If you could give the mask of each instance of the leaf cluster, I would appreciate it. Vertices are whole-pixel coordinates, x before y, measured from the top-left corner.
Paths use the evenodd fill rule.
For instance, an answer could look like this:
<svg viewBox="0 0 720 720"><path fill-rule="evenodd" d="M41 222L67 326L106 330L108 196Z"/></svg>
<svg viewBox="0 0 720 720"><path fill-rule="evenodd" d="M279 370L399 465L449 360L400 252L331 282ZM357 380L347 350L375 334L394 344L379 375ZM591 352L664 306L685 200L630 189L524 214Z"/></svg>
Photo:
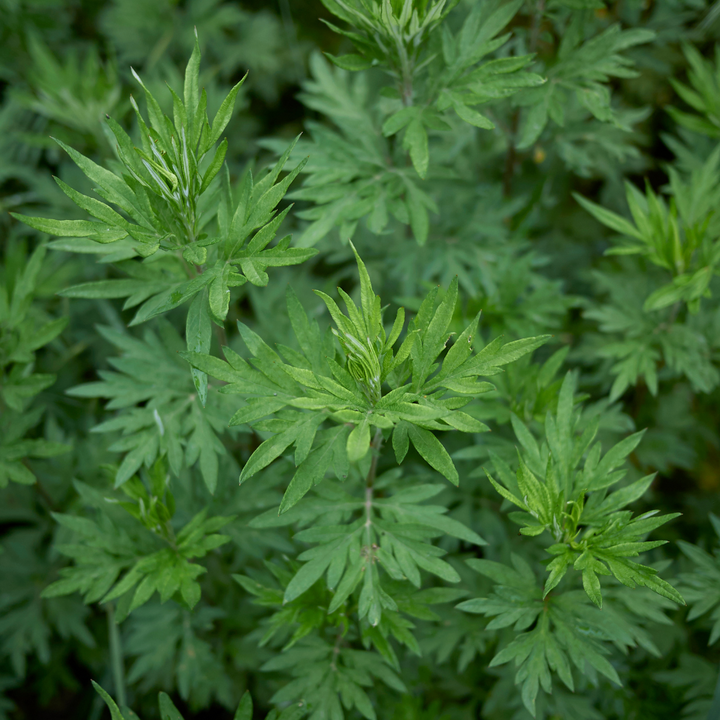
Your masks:
<svg viewBox="0 0 720 720"><path fill-rule="evenodd" d="M677 303L685 303L692 314L697 314L702 298L711 298L710 282L716 271L719 249L720 227L714 210L720 190L717 179L720 150L716 149L701 167L694 170L686 181L673 167L668 168L670 201L669 205L647 185L644 197L632 183L626 182L626 199L635 224L576 194L575 198L599 221L625 238L624 243L607 251L607 255L640 255L672 275L672 282L659 287L646 298L643 307L645 313L660 310Z"/></svg>
<svg viewBox="0 0 720 720"><path fill-rule="evenodd" d="M296 470L281 506L281 512L291 508L331 467L339 479L346 477L348 464L362 461L370 453L372 432L376 433L375 447L390 436L399 464L406 457L410 442L428 464L456 485L460 478L449 455L432 431L484 432L488 427L461 409L493 386L477 379L500 373L502 367L545 343L547 336L504 343L500 337L473 355L473 343L480 315L453 342L440 364L437 360L451 339L448 329L457 301L457 278L438 304L436 288L427 295L396 354L391 351L403 331L404 311L400 309L388 335L382 323L380 298L374 294L366 268L357 255L361 289L361 308L341 289L348 313L344 316L332 298L318 291L328 308L336 327L323 337L317 325L311 325L304 310L290 290L288 294L288 313L302 352L280 346L281 357L250 329L239 323L239 331L254 359L249 363L226 347L227 362L195 353L183 354L194 367L226 383L222 392L246 396L246 404L231 418L231 424L249 424L272 435L256 449L241 473L240 483L255 475L294 444ZM334 423L334 429L319 432L326 419ZM342 351L333 342L337 338Z"/></svg>
<svg viewBox="0 0 720 720"><path fill-rule="evenodd" d="M216 531L232 521L232 517L206 517L207 510L201 511L177 530L173 525L174 503L171 495L163 502L165 480L162 463L158 463L149 479L150 489L138 481L124 485L124 491L131 501L120 501L116 512L112 511L113 498L109 500L96 490L77 482L76 488L86 501L97 509L97 519L63 514L54 515L57 522L72 533L76 541L60 544L57 549L65 556L73 559L75 564L60 571L61 579L47 586L43 592L43 597L54 597L81 592L86 603L116 601L115 619L120 623L130 613L147 602L157 592L164 603L176 595L191 610L199 601L201 593L198 579L207 569L194 561L228 542L231 538Z"/></svg>
<svg viewBox="0 0 720 720"><path fill-rule="evenodd" d="M136 102L132 101L141 133L142 149L135 147L129 135L111 117L106 120L116 140L118 159L115 171L108 170L58 140L83 173L96 185L96 193L106 202L81 194L56 177L56 181L65 194L94 220L52 220L16 214L16 218L45 233L78 241L64 246L81 252L85 243L114 244L113 260L153 257L154 262L129 270L132 279L92 282L66 288L66 296L86 298L127 298L125 308L139 307L132 324L139 324L175 308L200 294L196 314L205 335L212 321L222 324L228 312L230 289L248 282L264 287L268 281L266 268L300 263L315 254L312 250L291 248L289 235L276 246L268 249L288 211L276 215L275 210L300 167L278 182L278 178L292 147L268 173L255 183L249 168L235 196L230 186L228 169L221 175L228 141L217 144L230 119L242 80L227 94L210 125L207 113L207 93L199 91L200 48L197 39L185 75L183 100L170 88L173 101L173 120L163 114L157 101L133 70L146 98L150 125L145 123ZM116 205L120 213L106 203Z"/></svg>
<svg viewBox="0 0 720 720"><path fill-rule="evenodd" d="M36 352L57 338L66 326L69 318L62 316L53 318L44 313L35 301L44 270L45 246L38 246L28 258L24 258L24 249L19 243L6 245L4 271L0 277L0 435L0 488L6 487L10 481L31 485L37 480L27 464L27 458L52 458L70 450L64 444L43 439L26 437L27 433L39 423L43 414L42 405L30 407L37 395L54 383L54 374L36 371Z"/></svg>
<svg viewBox="0 0 720 720"><path fill-rule="evenodd" d="M522 421L513 415L513 425L522 449L519 453L519 467L514 476L505 462L496 456L492 459L502 484L488 474L491 484L506 499L523 512L513 514L513 520L521 524L520 534L534 537L547 531L555 542L545 550L554 557L547 567L549 573L543 591L544 598L560 583L571 567L581 573L583 587L588 597L599 607L603 607L600 577L610 575L627 587L643 586L683 605L683 598L670 584L658 577L656 569L629 560L662 545L667 541L647 541L643 539L648 533L679 515L672 514L656 517L657 512L647 512L635 518L625 507L644 495L655 476L644 477L614 492L608 490L623 479L627 471L619 468L641 440L642 432L627 437L603 455L601 444L594 441L598 430L597 418L589 423L578 436L577 427L582 415L574 408L572 375L567 374L560 392L556 414L545 415L545 442L541 447Z"/></svg>
<svg viewBox="0 0 720 720"><path fill-rule="evenodd" d="M119 708L113 699L100 685L93 681L94 688L102 698L110 711L112 720L135 720L139 717L128 708ZM300 703L295 706L286 708L283 712L273 711L267 716L265 720L298 720L307 715L307 707L304 703ZM159 695L159 708L162 720L183 720L183 717L166 693L162 692ZM252 720L253 714L253 703L249 692L245 692L234 716L234 720Z"/></svg>

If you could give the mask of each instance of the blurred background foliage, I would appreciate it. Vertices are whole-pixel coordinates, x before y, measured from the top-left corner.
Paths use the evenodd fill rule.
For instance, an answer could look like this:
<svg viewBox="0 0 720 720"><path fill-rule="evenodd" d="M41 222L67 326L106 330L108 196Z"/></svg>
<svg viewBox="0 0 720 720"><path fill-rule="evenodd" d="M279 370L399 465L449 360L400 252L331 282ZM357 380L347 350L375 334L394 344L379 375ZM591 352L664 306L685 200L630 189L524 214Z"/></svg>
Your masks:
<svg viewBox="0 0 720 720"><path fill-rule="evenodd" d="M282 268L268 288L243 287L228 317L261 329L267 343L283 341L290 331L283 304L288 281L315 317L323 313L310 288L353 287L356 269L347 242L350 233L369 269L377 293L414 311L428 288L458 275L463 301L454 323L459 330L481 309L483 337L554 334L554 344L510 367L486 409L498 430L475 445L449 448L463 469L460 489L451 491L456 517L483 531L492 547L517 545L516 532L500 519L498 499L481 483L478 465L493 451L512 453L511 410L528 422L542 420L556 393L560 360L579 372L579 387L603 418L602 433L615 440L632 429L649 428L631 460L638 474L660 473L643 503L683 515L656 534L672 541L655 560L673 560L676 575L694 568L673 541L682 540L711 551L717 541L707 513L720 514L720 287L715 277L698 316L681 309L676 333L660 338L642 303L658 285L658 270L643 255L605 256L611 237L571 196L572 191L626 216L626 181L660 191L668 182L667 163L687 174L704 163L720 134L720 112L710 84L702 107L688 108L682 85L700 62L716 72L715 46L720 39L720 5L701 0L623 0L612 3L550 0L545 11L552 17L577 9L603 28L614 22L655 31L654 40L627 50L639 75L610 79L619 122L602 124L569 100L564 126L553 125L528 149L510 146L502 126L518 125L515 106L498 109L497 131L480 133L464 123L432 142L432 163L440 170L428 179L439 214L430 213L429 239L420 247L407 223L337 213L313 238L320 253L300 270ZM114 158L114 144L102 120L106 113L137 133L130 102L133 66L163 103L165 83L178 87L198 29L203 55L201 74L211 117L232 86L249 70L228 135L227 163L234 183L247 166L266 166L299 131L305 133L293 157L311 156L311 163L339 162L330 150L349 151L357 124L377 124L381 75L354 76L332 68L318 51L340 54L350 47L319 20L331 17L319 0L0 0L0 281L11 293L39 240L36 233L12 220L7 211L75 218L75 209L51 179L54 174L86 193L90 183L50 138L55 136L101 164ZM31 284L29 313L38 328L64 317L68 327L32 352L33 372L56 379L30 396L34 422L23 431L40 445L23 462L38 482L8 484L0 498L0 720L101 718L106 710L88 681L112 688L107 614L74 596L42 600L38 595L65 562L54 545L68 540L51 513L80 511L112 478L117 457L107 436L90 434L105 412L98 400L65 394L69 388L95 379L116 351L95 326L122 329L129 316L114 300L69 300L56 294L68 285L117 276L112 257L70 254L55 240ZM233 542L209 561L202 602L192 614L179 605L150 603L133 614L121 627L131 705L142 718L155 718L157 691L170 691L183 711L197 718L227 718L246 687L263 709L284 682L279 674L259 670L276 652L258 645L264 613L229 576L292 551L288 531L256 531L248 520L277 503L284 476L277 469L237 494L236 474L256 439L245 431L226 443L218 490L212 501L187 475L178 483L176 502L187 511L200 494L213 510L239 517L226 531ZM662 656L633 649L623 669L626 687L555 695L555 718L705 718L720 659L706 620L688 622L683 608L654 634ZM454 614L454 641L435 646L431 626L422 638L424 657L404 656L403 667L414 688L405 698L379 686L387 720L438 718L525 718L509 671L487 668L492 641L475 618ZM530 29L533 2L512 27L537 33L537 59L552 68L556 51L551 25ZM285 223L300 238L318 218L296 183L295 211ZM7 378L12 368L12 328L2 327L0 355ZM14 411L31 405L4 401L0 428L11 439ZM555 369L540 376L539 366L560 350ZM462 580L475 589L485 581L468 575ZM448 625L451 610L438 611Z"/></svg>

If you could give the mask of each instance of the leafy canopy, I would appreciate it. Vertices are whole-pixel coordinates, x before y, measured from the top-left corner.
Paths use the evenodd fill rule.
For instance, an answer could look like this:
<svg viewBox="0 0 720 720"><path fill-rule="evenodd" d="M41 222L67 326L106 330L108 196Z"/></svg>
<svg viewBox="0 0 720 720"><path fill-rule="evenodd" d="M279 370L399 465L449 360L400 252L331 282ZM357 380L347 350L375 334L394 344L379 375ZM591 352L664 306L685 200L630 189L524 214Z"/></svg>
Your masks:
<svg viewBox="0 0 720 720"><path fill-rule="evenodd" d="M375 295L365 265L356 253L360 279L360 307L340 288L348 315L343 314L333 299L317 290L327 306L336 327L324 334L311 322L292 291L288 289L288 312L301 352L280 345L277 353L249 328L238 322L240 333L253 358L249 363L227 347L224 351L228 362L192 351L182 355L197 369L226 383L221 392L241 395L247 400L230 421L231 425L248 424L271 435L257 448L241 471L241 484L267 466L293 445L296 471L286 491L280 511L287 511L332 469L338 480L346 477L348 464L364 461L371 449L372 433L391 441L399 464L406 456L410 442L430 466L457 486L460 477L448 453L432 431L485 432L488 426L460 409L493 387L477 378L501 373L500 368L545 343L549 335L505 343L499 337L474 355L472 350L480 315L460 334L439 362L450 338L449 327L457 303L458 285L456 278L439 303L437 287L427 295L397 351L392 351L402 334L405 314L401 307L388 334L383 326L380 298ZM324 429L325 422L332 422L333 429Z"/></svg>
<svg viewBox="0 0 720 720"><path fill-rule="evenodd" d="M207 509L202 510L176 532L174 525L175 502L172 494L166 487L167 477L164 462L157 461L144 483L137 478L122 487L129 500L119 501L81 483L76 483L76 488L88 505L95 506L97 520L66 514L55 514L57 522L76 536L79 541L60 545L58 549L64 555L75 560L75 565L60 570L61 578L44 589L43 597L50 598L81 592L86 603L117 601L115 622L121 622L134 610L148 602L157 591L163 604L175 596L190 610L199 602L201 594L199 578L207 569L194 561L228 542L230 537L216 532L233 520L233 516L207 518Z"/></svg>

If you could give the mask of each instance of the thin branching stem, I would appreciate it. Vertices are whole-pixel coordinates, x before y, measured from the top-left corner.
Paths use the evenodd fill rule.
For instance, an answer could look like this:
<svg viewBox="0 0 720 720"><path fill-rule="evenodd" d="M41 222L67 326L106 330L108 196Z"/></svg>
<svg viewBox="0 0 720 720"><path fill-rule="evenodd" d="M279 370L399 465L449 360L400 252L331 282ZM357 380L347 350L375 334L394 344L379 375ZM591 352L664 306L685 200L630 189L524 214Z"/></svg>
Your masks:
<svg viewBox="0 0 720 720"><path fill-rule="evenodd" d="M383 439L381 429L378 428L371 444L372 461L366 479L366 497L365 502L366 518L365 527L366 531L367 545L371 545L372 508L374 493L374 483L376 475L378 461Z"/></svg>
<svg viewBox="0 0 720 720"><path fill-rule="evenodd" d="M341 650L342 639L344 635L342 625L338 630L333 648L332 654L332 658L331 662L330 667L333 672L337 672L337 659Z"/></svg>
<svg viewBox="0 0 720 720"><path fill-rule="evenodd" d="M519 111L517 108L513 113L507 133L509 145L506 156L503 177L503 191L504 197L509 198L512 194L512 183L517 162L516 137L519 125ZM530 32L529 51L534 54L538 46L541 23L545 5L545 0L538 0L537 6L532 19L532 24Z"/></svg>

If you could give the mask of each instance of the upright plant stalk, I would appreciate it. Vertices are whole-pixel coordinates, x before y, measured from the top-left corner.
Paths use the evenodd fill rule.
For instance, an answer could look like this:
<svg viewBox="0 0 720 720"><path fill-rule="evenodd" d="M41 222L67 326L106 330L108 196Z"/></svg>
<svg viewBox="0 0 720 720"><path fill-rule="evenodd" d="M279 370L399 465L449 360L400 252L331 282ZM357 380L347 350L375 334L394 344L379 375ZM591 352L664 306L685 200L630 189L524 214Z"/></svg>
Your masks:
<svg viewBox="0 0 720 720"><path fill-rule="evenodd" d="M512 194L512 185L517 159L517 135L519 127L520 112L517 108L513 114L511 119L508 137L509 139L509 147L506 155L503 176L503 193L505 198L510 198ZM539 0L536 10L533 14L530 38L529 49L532 54L535 54L539 40L540 28L545 5L545 0Z"/></svg>
<svg viewBox="0 0 720 720"><path fill-rule="evenodd" d="M118 703L122 707L127 706L126 695L124 666L122 646L118 626L115 620L115 608L113 602L107 604L108 629L111 663L115 693Z"/></svg>
<svg viewBox="0 0 720 720"><path fill-rule="evenodd" d="M720 720L720 675L719 673L717 682L715 688L711 706L706 720Z"/></svg>
<svg viewBox="0 0 720 720"><path fill-rule="evenodd" d="M370 469L366 478L366 487L370 492L372 494L379 456L380 450L382 446L382 430L378 429L376 432L371 444L373 452Z"/></svg>
<svg viewBox="0 0 720 720"><path fill-rule="evenodd" d="M365 502L366 512L366 517L365 528L368 545L370 545L371 529L372 521L371 517L374 492L374 484L382 441L382 430L378 428L373 438L371 445L372 458L371 463L366 479L366 498Z"/></svg>
<svg viewBox="0 0 720 720"><path fill-rule="evenodd" d="M285 31L290 47L297 75L297 79L301 82L304 78L304 66L301 53L299 49L297 32L291 11L289 0L279 0L280 13Z"/></svg>

